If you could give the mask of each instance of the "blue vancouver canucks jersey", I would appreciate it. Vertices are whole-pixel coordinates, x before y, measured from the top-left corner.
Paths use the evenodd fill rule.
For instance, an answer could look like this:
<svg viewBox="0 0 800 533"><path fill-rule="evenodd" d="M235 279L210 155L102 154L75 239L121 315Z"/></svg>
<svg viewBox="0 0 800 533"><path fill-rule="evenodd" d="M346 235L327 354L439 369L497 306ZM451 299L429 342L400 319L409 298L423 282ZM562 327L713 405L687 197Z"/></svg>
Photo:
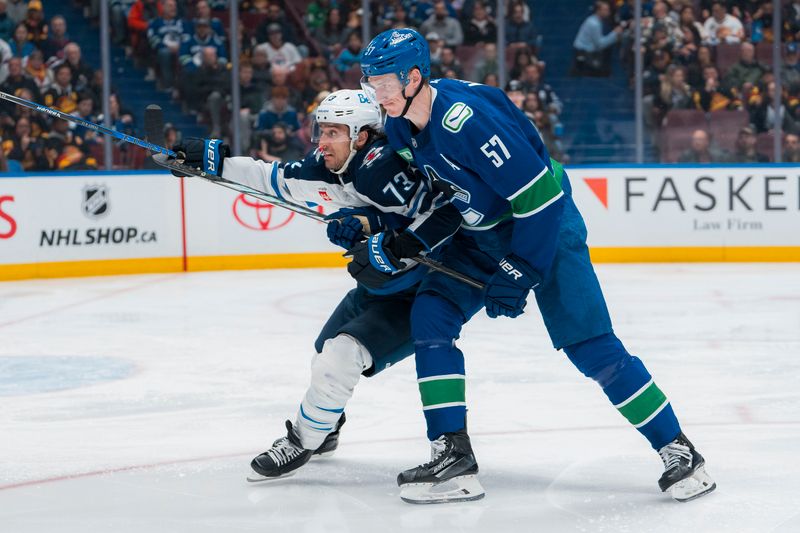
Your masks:
<svg viewBox="0 0 800 533"><path fill-rule="evenodd" d="M433 100L430 121L420 132L405 118L387 118L385 129L393 149L402 157L427 173L432 180L442 180L450 184L452 191L452 202L461 212L463 219L462 228L468 231L487 231L506 221L514 221L510 251L526 260L542 275L549 269L555 250L561 213L563 209L560 164L551 160L541 137L526 116L498 88L458 80L440 79L430 81Z"/></svg>

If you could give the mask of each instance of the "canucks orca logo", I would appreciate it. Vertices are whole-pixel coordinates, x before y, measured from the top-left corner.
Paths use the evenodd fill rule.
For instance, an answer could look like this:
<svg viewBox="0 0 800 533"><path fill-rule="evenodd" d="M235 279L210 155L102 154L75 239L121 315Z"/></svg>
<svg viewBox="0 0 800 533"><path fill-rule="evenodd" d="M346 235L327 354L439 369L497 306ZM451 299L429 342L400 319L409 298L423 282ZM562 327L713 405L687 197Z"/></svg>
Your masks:
<svg viewBox="0 0 800 533"><path fill-rule="evenodd" d="M471 194L466 190L458 186L454 183L441 177L435 169L429 165L424 165L424 169L428 176L433 181L440 181L448 184L452 198L459 200L469 205L471 198Z"/></svg>

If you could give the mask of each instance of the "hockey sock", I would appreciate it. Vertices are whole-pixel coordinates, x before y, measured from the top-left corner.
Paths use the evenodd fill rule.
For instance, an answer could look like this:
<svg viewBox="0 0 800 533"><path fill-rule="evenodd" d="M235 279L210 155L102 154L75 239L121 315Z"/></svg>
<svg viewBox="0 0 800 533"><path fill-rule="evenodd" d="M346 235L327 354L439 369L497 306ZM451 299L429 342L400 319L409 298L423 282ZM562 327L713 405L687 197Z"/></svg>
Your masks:
<svg viewBox="0 0 800 533"><path fill-rule="evenodd" d="M640 359L629 354L619 340L612 332L574 345L564 347L565 352L576 367L585 375L597 381L613 405L650 443L653 448L657 450L673 440L680 432L680 426L667 397L658 387Z"/></svg>
<svg viewBox="0 0 800 533"><path fill-rule="evenodd" d="M305 449L316 450L322 443L328 434L333 431L348 401L351 397L362 372L372 365L372 359L366 348L350 336L342 334L325 342L321 353L316 355L312 363L312 375L311 384L299 408L294 426Z"/></svg>
<svg viewBox="0 0 800 533"><path fill-rule="evenodd" d="M441 349L420 343L415 343L417 362L418 384L427 426L427 435L430 440L434 440L443 434L457 431L463 429L466 411L465 390L465 377L463 367L463 353L453 345L448 349ZM459 360L461 367L457 369Z"/></svg>
<svg viewBox="0 0 800 533"><path fill-rule="evenodd" d="M464 319L461 313L452 303L436 295L426 293L417 296L412 313L412 335L415 340L416 363L418 382L427 428L427 436L432 441L445 433L450 433L463 429L466 411L465 390L465 370L463 353L454 345Z"/></svg>

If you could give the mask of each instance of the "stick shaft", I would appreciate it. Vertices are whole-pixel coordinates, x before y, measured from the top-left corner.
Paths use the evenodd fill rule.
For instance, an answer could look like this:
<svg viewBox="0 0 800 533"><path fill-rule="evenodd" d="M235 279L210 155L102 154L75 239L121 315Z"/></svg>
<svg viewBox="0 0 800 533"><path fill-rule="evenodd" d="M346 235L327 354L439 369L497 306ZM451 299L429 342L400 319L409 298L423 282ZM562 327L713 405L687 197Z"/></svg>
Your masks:
<svg viewBox="0 0 800 533"><path fill-rule="evenodd" d="M93 131L110 136L131 144L137 145L150 151L173 157L177 155L174 151L100 125L73 115L68 114L0 91L0 99L38 111L60 119L75 123ZM174 168L187 174L206 179L221 185L255 197L263 199L307 217L327 223L323 215L313 210L291 203L283 201L278 198L239 184L200 172L193 168L179 163L173 160L168 165L155 159L158 163L169 168ZM441 272L478 289L484 289L484 284L445 266L434 260L422 256L418 256L411 259L430 268Z"/></svg>
<svg viewBox="0 0 800 533"><path fill-rule="evenodd" d="M153 144L137 138L114 130L81 118L14 96L4 92L0 91L0 99L1 99L44 113L53 117L75 123L93 131L113 137L128 143L136 145L151 151L165 154L174 157L176 153L164 147Z"/></svg>
<svg viewBox="0 0 800 533"><path fill-rule="evenodd" d="M325 219L325 215L304 206L285 201L261 191L207 173L203 171L156 154L153 159L156 163L167 168L173 169L190 176L198 177L233 190L255 197L285 208L307 217L326 223L331 223ZM410 259L480 290L485 288L484 284L462 273L445 266L439 262L424 256L415 256Z"/></svg>

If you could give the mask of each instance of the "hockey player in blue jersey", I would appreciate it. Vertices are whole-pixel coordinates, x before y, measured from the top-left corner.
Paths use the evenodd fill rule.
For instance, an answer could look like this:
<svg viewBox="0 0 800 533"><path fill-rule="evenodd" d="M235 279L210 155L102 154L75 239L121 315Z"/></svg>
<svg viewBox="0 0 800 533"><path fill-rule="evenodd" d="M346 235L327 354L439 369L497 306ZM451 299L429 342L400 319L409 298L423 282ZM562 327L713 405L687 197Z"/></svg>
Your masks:
<svg viewBox="0 0 800 533"><path fill-rule="evenodd" d="M415 345L418 382L432 448L432 461L398 475L402 498L413 503L473 499L483 493L476 478L477 464L467 435L463 353L455 346L463 324L484 306L489 317L518 317L526 308L528 295L532 290L552 342L586 376L596 381L613 405L643 435L662 458L665 470L659 481L660 488L682 502L712 491L716 485L704 470L704 460L683 433L670 404L639 358L629 354L614 333L604 299L588 255L585 224L573 201L569 179L559 163L551 159L537 131L501 90L475 83L445 79L430 80L430 59L427 41L413 29L386 30L371 41L362 54L363 89L386 110L385 131L393 150L437 181L448 183L453 192L453 203L463 215L462 228L444 251L443 264L486 282L483 292L431 271L423 281L412 308L411 325ZM467 495L460 491L463 483L467 485Z"/></svg>
<svg viewBox="0 0 800 533"><path fill-rule="evenodd" d="M213 139L196 139L174 149L185 154L185 163L292 203L304 205L308 202L323 205L327 212L334 211L327 229L331 241L348 249L356 256L349 268L369 283L369 289L362 284L347 293L324 326L315 343L311 383L298 409L294 423L287 421L287 436L277 439L270 449L253 459L251 481L260 481L289 475L302 466L315 454L327 454L336 449L340 425L344 422L344 409L361 374L370 377L414 353L409 324L411 307L418 286L427 269L409 262L399 275L382 274L370 266L362 241L366 233L377 232L395 261L435 250L459 228L461 216L447 199L448 195L431 187L431 182L391 150L382 134L380 110L361 91L340 90L327 97L316 109L313 138L319 146L303 160L269 163L246 157L229 157L228 147Z"/></svg>

